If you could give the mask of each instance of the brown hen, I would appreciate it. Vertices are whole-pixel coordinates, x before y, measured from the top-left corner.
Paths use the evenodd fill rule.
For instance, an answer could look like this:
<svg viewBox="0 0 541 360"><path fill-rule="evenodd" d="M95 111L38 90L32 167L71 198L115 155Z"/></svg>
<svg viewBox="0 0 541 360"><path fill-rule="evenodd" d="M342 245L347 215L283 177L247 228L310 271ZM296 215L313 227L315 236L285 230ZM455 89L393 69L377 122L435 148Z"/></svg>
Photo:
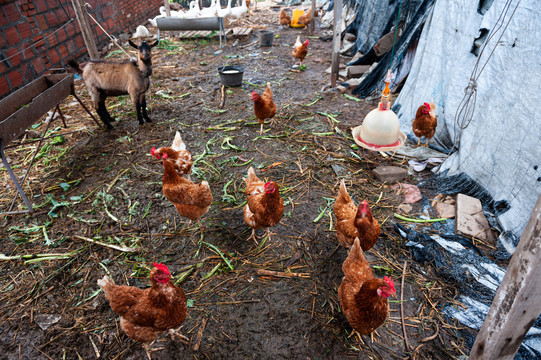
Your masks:
<svg viewBox="0 0 541 360"><path fill-rule="evenodd" d="M251 100L254 101L254 112L256 117L261 125L260 132L260 136L263 132L264 119L272 119L275 115L277 111L277 107L273 100L273 96L272 91L270 86L270 82L267 82L267 86L265 91L261 95L254 91L251 94Z"/></svg>
<svg viewBox="0 0 541 360"><path fill-rule="evenodd" d="M279 16L279 21L282 26L289 26L291 22L291 17L286 14L285 9L282 9Z"/></svg>
<svg viewBox="0 0 541 360"><path fill-rule="evenodd" d="M428 146L428 142L434 135L436 130L437 124L437 117L436 112L435 105L432 101L431 104L425 103L419 107L416 113L415 118L412 124L413 133L419 138L417 146L421 146L421 142L421 137L426 137L426 143L422 145L423 146Z"/></svg>
<svg viewBox="0 0 541 360"><path fill-rule="evenodd" d="M378 279L374 277L371 269L361 249L359 239L356 238L348 255L342 266L344 277L338 291L340 305L343 313L352 327L361 334L367 335L379 327L386 319L388 312L388 305L387 298L395 293L394 283L389 277L385 276L384 279Z"/></svg>
<svg viewBox="0 0 541 360"><path fill-rule="evenodd" d="M211 191L207 181L202 181L199 185L178 175L172 162L168 161L168 155L164 153L162 158L164 167L163 184L162 190L164 195L176 208L180 215L187 218L192 221L196 221L202 227L199 218L203 215L208 212L213 199Z"/></svg>
<svg viewBox="0 0 541 360"><path fill-rule="evenodd" d="M177 333L173 329L178 327L184 322L187 312L187 302L184 292L169 281L171 275L166 265L154 263L154 267L150 273L151 288L143 289L130 286L115 285L107 275L97 282L103 291L113 311L120 315L120 325L124 332L132 339L142 343L150 360L150 343L154 341L160 333L169 330L171 335L183 336Z"/></svg>
<svg viewBox="0 0 541 360"><path fill-rule="evenodd" d="M335 200L333 211L337 219L336 227L336 231L339 242L347 249L351 247L355 238L359 238L362 249L366 251L373 247L380 235L380 227L378 221L373 217L366 200L360 203L358 208L347 191L344 180L342 180L340 186L339 192Z"/></svg>
<svg viewBox="0 0 541 360"><path fill-rule="evenodd" d="M294 48L291 54L294 58L299 59L301 65L306 56L308 52L308 49L309 41L307 38L304 43L300 43L300 36L298 36L294 45Z"/></svg>
<svg viewBox="0 0 541 360"><path fill-rule="evenodd" d="M257 243L256 238L255 229L262 228L268 228L265 235L270 241L270 227L276 225L281 219L284 209L282 197L280 197L278 185L272 181L265 183L259 179L256 175L253 167L250 167L246 181L246 188L247 202L243 210L245 223L252 228L252 235L247 239L254 239Z"/></svg>

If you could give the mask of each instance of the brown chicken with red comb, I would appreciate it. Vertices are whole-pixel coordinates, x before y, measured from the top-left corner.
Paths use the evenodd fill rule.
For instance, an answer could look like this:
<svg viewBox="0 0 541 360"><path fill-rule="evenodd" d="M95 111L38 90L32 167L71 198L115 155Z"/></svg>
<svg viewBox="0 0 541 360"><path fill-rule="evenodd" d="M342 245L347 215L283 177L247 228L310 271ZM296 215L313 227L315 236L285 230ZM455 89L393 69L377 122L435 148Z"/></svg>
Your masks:
<svg viewBox="0 0 541 360"><path fill-rule="evenodd" d="M123 331L131 338L142 343L149 359L151 342L155 340L160 333L169 330L169 334L185 338L173 330L181 325L187 317L187 302L184 292L170 282L171 275L167 266L159 263L153 263L154 268L150 272L151 288L141 289L130 286L115 285L109 277L105 276L97 281L109 303L113 311L120 315L120 325Z"/></svg>
<svg viewBox="0 0 541 360"><path fill-rule="evenodd" d="M362 249L366 251L373 247L380 235L380 227L378 221L374 219L366 200L360 203L358 208L347 191L344 180L342 180L340 186L339 192L335 200L333 211L337 219L336 227L336 231L339 242L347 249L351 247L355 238L359 238Z"/></svg>
<svg viewBox="0 0 541 360"><path fill-rule="evenodd" d="M272 119L276 115L277 109L276 105L273 100L273 96L272 91L270 86L270 82L267 82L267 86L265 91L261 95L254 91L251 94L251 99L254 103L254 112L256 117L261 125L260 132L260 136L263 132L264 119Z"/></svg>
<svg viewBox="0 0 541 360"><path fill-rule="evenodd" d="M303 61L307 55L308 51L309 40L307 38L304 43L301 43L300 38L300 36L298 36L294 45L294 48L291 54L294 58L299 59L300 64L301 66Z"/></svg>
<svg viewBox="0 0 541 360"><path fill-rule="evenodd" d="M386 276L382 279L375 278L361 248L360 243L358 238L356 238L348 255L342 266L344 277L338 291L339 302L343 313L354 330L363 335L368 335L379 327L386 320L388 313L388 303L387 298L396 293L394 283L391 278Z"/></svg>
<svg viewBox="0 0 541 360"><path fill-rule="evenodd" d="M434 135L436 130L437 124L437 117L435 105L432 101L429 105L426 101L425 103L418 108L415 118L412 124L412 129L415 135L419 138L417 146L428 146L428 142ZM426 143L421 145L421 138L424 136L426 139Z"/></svg>
<svg viewBox="0 0 541 360"><path fill-rule="evenodd" d="M283 199L280 197L278 185L272 181L266 183L262 181L256 176L254 168L250 167L248 171L248 177L246 180L246 188L247 202L243 210L245 223L252 228L252 234L249 239L256 239L255 229L262 228L267 228L266 235L270 241L270 227L276 225L281 220L284 210Z"/></svg>

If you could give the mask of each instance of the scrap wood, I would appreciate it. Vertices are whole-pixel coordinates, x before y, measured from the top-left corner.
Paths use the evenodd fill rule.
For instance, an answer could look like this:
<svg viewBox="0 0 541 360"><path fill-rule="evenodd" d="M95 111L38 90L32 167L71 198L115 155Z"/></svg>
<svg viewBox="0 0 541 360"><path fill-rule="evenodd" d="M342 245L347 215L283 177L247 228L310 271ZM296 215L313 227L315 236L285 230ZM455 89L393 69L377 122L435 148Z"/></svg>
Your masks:
<svg viewBox="0 0 541 360"><path fill-rule="evenodd" d="M410 351L409 341L408 343L407 333L404 320L403 296L403 292L405 276L407 263L407 259L404 263L402 276L401 283L400 305L401 313L401 318L402 328L404 336L405 345L406 351Z"/></svg>
<svg viewBox="0 0 541 360"><path fill-rule="evenodd" d="M136 252L138 248L133 248L111 244L109 244L97 241L93 239L77 235L73 237L89 242L106 247L107 247L124 252Z"/></svg>
<svg viewBox="0 0 541 360"><path fill-rule="evenodd" d="M310 274L306 273L291 273L285 272L273 271L262 269L257 269L256 273L259 275L264 276L269 276L282 277L289 278L293 277L304 278L310 278Z"/></svg>
<svg viewBox="0 0 541 360"><path fill-rule="evenodd" d="M202 338L203 332L205 328L208 318L204 318L201 323L201 325L198 331L196 342L193 348L194 351L198 351Z"/></svg>
<svg viewBox="0 0 541 360"><path fill-rule="evenodd" d="M222 85L221 88L221 101L218 107L221 109L222 109L225 103L225 85Z"/></svg>

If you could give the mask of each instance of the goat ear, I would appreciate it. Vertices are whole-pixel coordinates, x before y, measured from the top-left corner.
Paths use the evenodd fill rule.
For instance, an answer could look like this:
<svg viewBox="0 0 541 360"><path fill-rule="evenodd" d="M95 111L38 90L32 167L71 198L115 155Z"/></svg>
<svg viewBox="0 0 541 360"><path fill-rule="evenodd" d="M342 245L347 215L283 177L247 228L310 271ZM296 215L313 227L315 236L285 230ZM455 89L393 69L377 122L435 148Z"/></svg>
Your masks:
<svg viewBox="0 0 541 360"><path fill-rule="evenodd" d="M130 40L128 40L128 41L130 45L131 46L136 49L140 48L134 43Z"/></svg>
<svg viewBox="0 0 541 360"><path fill-rule="evenodd" d="M159 44L159 40L156 40L153 44L149 44L149 45L151 48Z"/></svg>

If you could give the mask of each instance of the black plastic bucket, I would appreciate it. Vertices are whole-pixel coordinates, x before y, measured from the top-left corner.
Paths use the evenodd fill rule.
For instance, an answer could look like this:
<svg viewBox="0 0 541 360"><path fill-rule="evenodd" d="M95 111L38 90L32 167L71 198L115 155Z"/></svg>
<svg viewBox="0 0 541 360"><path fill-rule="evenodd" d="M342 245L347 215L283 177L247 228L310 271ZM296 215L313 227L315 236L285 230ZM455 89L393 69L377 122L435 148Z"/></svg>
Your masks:
<svg viewBox="0 0 541 360"><path fill-rule="evenodd" d="M259 34L260 46L263 47L269 47L273 45L274 32L270 31L261 31Z"/></svg>
<svg viewBox="0 0 541 360"><path fill-rule="evenodd" d="M233 65L229 65L227 66L219 67L218 70L220 77L222 85L233 87L237 87L242 84L243 74L244 71L242 67Z"/></svg>

